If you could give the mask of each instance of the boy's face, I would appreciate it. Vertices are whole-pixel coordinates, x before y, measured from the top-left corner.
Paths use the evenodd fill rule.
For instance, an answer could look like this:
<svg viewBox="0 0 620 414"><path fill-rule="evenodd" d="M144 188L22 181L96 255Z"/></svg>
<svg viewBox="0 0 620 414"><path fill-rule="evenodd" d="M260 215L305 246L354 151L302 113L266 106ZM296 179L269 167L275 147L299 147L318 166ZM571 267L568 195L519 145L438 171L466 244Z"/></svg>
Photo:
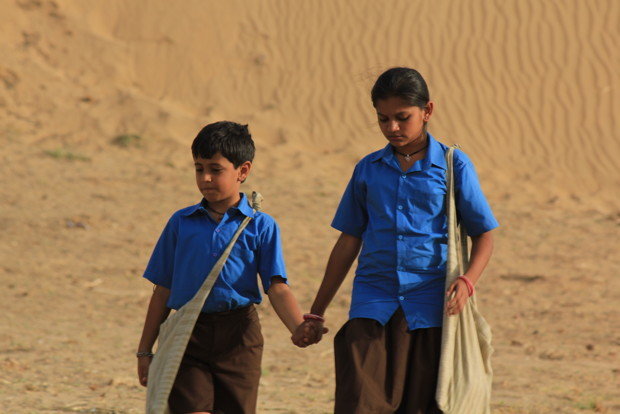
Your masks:
<svg viewBox="0 0 620 414"><path fill-rule="evenodd" d="M425 109L409 105L399 97L391 97L376 101L376 110L380 129L390 144L399 149L405 151L408 147L412 147L425 138L422 135L425 123L429 121L433 108L433 101L429 102Z"/></svg>
<svg viewBox="0 0 620 414"><path fill-rule="evenodd" d="M233 163L218 152L212 157L207 159L198 157L194 158L196 175L196 182L199 190L206 200L211 203L224 202L238 198L240 185L248 176L252 165L249 161L244 163L237 168L234 167Z"/></svg>

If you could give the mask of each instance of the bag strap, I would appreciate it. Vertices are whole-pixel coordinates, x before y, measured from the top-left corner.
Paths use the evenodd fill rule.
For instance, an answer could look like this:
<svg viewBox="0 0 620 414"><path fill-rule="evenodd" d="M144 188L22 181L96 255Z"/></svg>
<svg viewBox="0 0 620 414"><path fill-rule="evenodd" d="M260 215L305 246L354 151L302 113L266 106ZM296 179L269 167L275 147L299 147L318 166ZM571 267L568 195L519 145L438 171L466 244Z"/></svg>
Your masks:
<svg viewBox="0 0 620 414"><path fill-rule="evenodd" d="M463 275L469 263L468 246L466 229L459 223L458 216L458 212L456 208L455 181L454 174L454 152L456 148L460 149L459 145L455 144L449 148L446 154L447 170L446 176L447 180L447 201L446 206L448 222L448 233L452 232L455 237L452 241L455 241L456 254L458 262L458 273ZM449 244L451 240L449 237Z"/></svg>

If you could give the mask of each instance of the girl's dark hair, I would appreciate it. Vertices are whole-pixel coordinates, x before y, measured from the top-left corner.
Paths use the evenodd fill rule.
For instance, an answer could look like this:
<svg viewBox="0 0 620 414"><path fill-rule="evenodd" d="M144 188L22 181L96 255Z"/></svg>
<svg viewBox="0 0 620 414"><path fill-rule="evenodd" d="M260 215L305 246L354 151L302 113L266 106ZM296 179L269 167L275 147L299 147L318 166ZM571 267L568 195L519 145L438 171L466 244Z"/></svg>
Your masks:
<svg viewBox="0 0 620 414"><path fill-rule="evenodd" d="M191 145L192 154L194 158L212 158L216 153L220 153L226 158L237 168L246 161L252 161L255 153L255 146L247 125L243 125L233 122L225 121L221 121L206 125L198 134Z"/></svg>
<svg viewBox="0 0 620 414"><path fill-rule="evenodd" d="M411 106L425 108L430 99L428 88L425 81L419 72L414 69L403 67L396 67L387 70L379 76L372 89L371 96L373 106L375 106L378 100L386 99L392 97L399 97Z"/></svg>

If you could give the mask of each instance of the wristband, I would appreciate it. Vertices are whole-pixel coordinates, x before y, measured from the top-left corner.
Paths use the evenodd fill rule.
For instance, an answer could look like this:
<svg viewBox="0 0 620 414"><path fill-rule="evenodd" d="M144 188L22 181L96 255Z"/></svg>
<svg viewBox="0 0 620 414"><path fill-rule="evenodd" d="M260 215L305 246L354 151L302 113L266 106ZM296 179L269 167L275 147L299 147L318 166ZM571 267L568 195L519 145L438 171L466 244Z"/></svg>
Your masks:
<svg viewBox="0 0 620 414"><path fill-rule="evenodd" d="M325 318L319 315L314 314L310 313L306 313L308 314L304 314L303 317L304 321L311 320L315 320L321 322L325 322Z"/></svg>
<svg viewBox="0 0 620 414"><path fill-rule="evenodd" d="M456 278L465 282L466 286L467 286L468 292L469 297L473 296L475 292L475 290L474 286L470 280L465 276L463 275L461 275Z"/></svg>
<svg viewBox="0 0 620 414"><path fill-rule="evenodd" d="M136 353L136 357L140 358L141 357L153 357L154 355L154 353L146 351L147 352L138 352Z"/></svg>

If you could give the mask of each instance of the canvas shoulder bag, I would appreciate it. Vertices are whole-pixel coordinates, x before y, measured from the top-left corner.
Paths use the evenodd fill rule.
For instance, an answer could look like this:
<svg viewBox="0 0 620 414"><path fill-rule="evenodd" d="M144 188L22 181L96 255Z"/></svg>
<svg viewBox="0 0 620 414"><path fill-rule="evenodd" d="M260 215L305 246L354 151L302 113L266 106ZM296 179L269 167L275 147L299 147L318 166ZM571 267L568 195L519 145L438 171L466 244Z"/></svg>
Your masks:
<svg viewBox="0 0 620 414"><path fill-rule="evenodd" d="M436 396L439 407L445 414L490 414L491 387L492 383L492 371L490 358L493 351L491 344L491 328L477 309L475 293L466 303L464 308L458 315L448 316L444 310L440 363ZM446 206L448 223L448 248L446 278L446 290L467 269L468 261L467 235L465 230L457 221L454 181L453 158L454 151L457 146L453 146L446 152L448 190Z"/></svg>

